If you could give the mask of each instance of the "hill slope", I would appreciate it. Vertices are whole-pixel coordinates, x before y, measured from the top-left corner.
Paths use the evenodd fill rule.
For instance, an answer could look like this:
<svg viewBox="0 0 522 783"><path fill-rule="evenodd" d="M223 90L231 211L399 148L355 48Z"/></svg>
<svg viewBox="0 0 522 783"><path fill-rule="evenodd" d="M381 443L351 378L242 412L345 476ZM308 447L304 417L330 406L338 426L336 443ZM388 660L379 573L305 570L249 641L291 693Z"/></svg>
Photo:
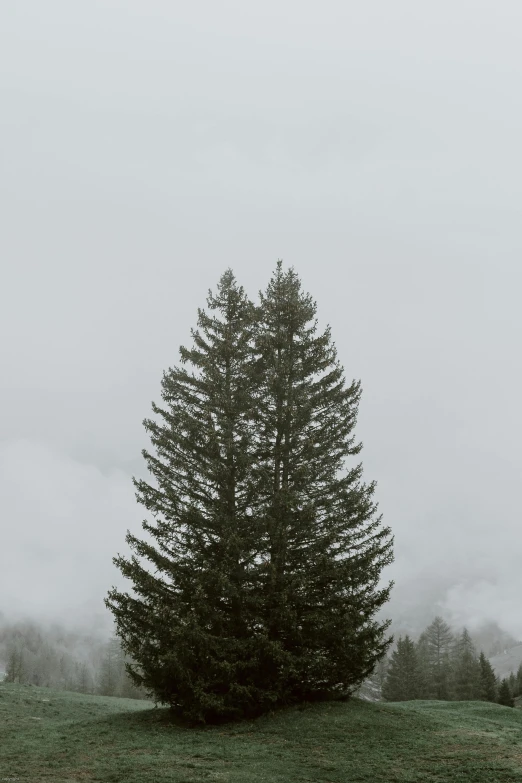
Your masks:
<svg viewBox="0 0 522 783"><path fill-rule="evenodd" d="M251 722L194 730L173 724L167 711L145 702L58 692L37 687L0 685L0 779L57 783L87 782L128 783L193 783L215 781L235 783L294 783L311 780L323 783L369 782L374 783L441 783L466 780L470 783L522 783L522 711L483 703L412 702L397 704L375 704L354 700L346 704L330 703L286 711Z"/></svg>

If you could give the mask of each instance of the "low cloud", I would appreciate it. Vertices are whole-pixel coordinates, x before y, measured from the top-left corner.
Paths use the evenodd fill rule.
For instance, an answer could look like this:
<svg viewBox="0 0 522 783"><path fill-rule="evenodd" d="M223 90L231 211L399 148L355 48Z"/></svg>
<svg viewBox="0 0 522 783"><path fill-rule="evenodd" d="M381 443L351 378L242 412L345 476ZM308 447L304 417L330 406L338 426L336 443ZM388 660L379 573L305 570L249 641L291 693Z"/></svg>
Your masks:
<svg viewBox="0 0 522 783"><path fill-rule="evenodd" d="M7 618L31 618L46 622L65 622L70 626L102 625L110 628L110 617L102 602L107 590L122 578L110 559L118 552L128 551L124 539L127 528L137 529L141 518L134 497L134 491L130 478L118 469L104 474L98 467L79 462L42 444L27 440L14 440L0 444L0 514L3 521L2 545L0 549L0 609Z"/></svg>

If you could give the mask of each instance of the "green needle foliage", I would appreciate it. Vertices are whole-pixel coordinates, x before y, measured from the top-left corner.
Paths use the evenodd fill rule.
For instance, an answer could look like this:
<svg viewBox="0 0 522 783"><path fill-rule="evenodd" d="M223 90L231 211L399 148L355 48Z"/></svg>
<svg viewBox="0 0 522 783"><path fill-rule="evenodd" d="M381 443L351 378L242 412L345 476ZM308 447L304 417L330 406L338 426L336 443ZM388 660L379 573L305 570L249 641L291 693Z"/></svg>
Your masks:
<svg viewBox="0 0 522 783"><path fill-rule="evenodd" d="M512 695L517 696L522 696L522 662L518 668L518 669L516 678L517 682L514 694Z"/></svg>
<svg viewBox="0 0 522 783"><path fill-rule="evenodd" d="M482 671L480 663L477 658L474 646L468 631L465 627L456 642L454 652L454 663L453 682L454 696L456 700L473 700L480 699L482 695L482 688L481 675Z"/></svg>
<svg viewBox="0 0 522 783"><path fill-rule="evenodd" d="M284 653L280 671L283 702L327 695L346 695L371 672L390 644L384 635L389 623L379 624L372 619L376 611L388 600L390 587L376 588L383 567L392 561L390 530L382 526L373 499L375 484L362 484L362 464L346 469L346 462L362 450L353 435L361 392L358 381L345 385L344 372L337 359L329 328L319 334L316 318L316 305L310 296L303 293L296 273L291 269L285 273L280 261L266 291L261 296L256 346L261 370L256 422L259 438L256 473L266 535L266 578L263 585L263 622L271 640L279 643Z"/></svg>
<svg viewBox="0 0 522 783"><path fill-rule="evenodd" d="M133 585L131 594L112 588L105 603L113 612L122 646L134 663L127 665L132 680L182 716L197 721L250 716L305 699L349 696L385 653L391 640L385 637L389 622L378 623L373 616L388 599L391 586L378 588L381 571L392 559L390 528L383 527L373 499L375 485L362 483L362 466L345 464L362 449L353 436L361 390L357 382L347 386L328 330L318 335L315 303L303 293L296 274L279 263L258 308L251 303L229 269L221 278L216 295L208 294L208 313L200 309L192 349L180 348L182 366L167 370L162 380L162 406L152 404L156 419L143 422L155 450L142 452L154 481L135 480L137 499L155 520L142 522L148 540L126 535L134 555L113 560Z"/></svg>
<svg viewBox="0 0 522 783"><path fill-rule="evenodd" d="M167 370L162 381L163 406L152 405L158 420L144 421L156 453L143 452L154 483L136 479L137 499L155 517L155 524L145 521L142 526L151 539L142 541L129 533L126 540L135 553L131 560L120 556L114 560L124 576L132 580L135 596L111 590L107 604L114 614L123 646L138 665L129 673L161 702L170 704L174 710L195 720L215 716L233 717L263 696L254 685L249 688L249 671L262 653L262 641L255 638L250 603L253 593L249 571L256 553L253 549L259 538L251 508L253 501L251 475L253 452L252 406L252 339L255 320L252 305L229 271L221 279L216 297L210 293L207 302L210 314L199 310L198 330L192 332L194 347L180 349L182 366ZM155 568L154 575L136 557L146 558Z"/></svg>
<svg viewBox="0 0 522 783"><path fill-rule="evenodd" d="M498 703L503 706L514 707L514 699L510 688L509 683L507 678L503 678L500 683L498 694Z"/></svg>
<svg viewBox="0 0 522 783"><path fill-rule="evenodd" d="M390 665L381 693L386 701L407 701L419 698L419 664L415 644L407 634L404 638L400 637L398 641L396 650L392 653Z"/></svg>
<svg viewBox="0 0 522 783"><path fill-rule="evenodd" d="M451 664L450 657L450 653L453 643L453 636L450 626L438 615L428 627L425 632L428 655L432 669L433 685L433 697L439 700L446 700L450 698Z"/></svg>
<svg viewBox="0 0 522 783"><path fill-rule="evenodd" d="M435 669L432 658L430 644L425 631L420 636L415 646L417 661L418 699L430 699L434 698L435 686Z"/></svg>
<svg viewBox="0 0 522 783"><path fill-rule="evenodd" d="M496 677L492 665L481 651L479 658L481 693L481 699L490 702L496 702L497 698Z"/></svg>

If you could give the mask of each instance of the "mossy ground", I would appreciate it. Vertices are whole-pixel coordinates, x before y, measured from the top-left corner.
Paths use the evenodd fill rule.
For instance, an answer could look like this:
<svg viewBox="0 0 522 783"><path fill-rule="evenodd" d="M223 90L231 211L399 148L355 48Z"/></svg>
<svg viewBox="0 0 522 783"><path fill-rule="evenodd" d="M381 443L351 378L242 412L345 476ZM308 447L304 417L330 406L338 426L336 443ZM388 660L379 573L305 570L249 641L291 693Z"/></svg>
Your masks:
<svg viewBox="0 0 522 783"><path fill-rule="evenodd" d="M96 781L115 783L192 783L219 781L225 783L302 783L309 780L320 783L402 783L465 781L469 783L522 783L522 711L483 703L412 702L396 704L373 704L357 700L346 703L326 703L299 709L290 709L249 722L197 729L182 727L171 720L168 710L156 709L148 702L58 692L41 688L3 684L0 688L0 781L20 781L64 783Z"/></svg>

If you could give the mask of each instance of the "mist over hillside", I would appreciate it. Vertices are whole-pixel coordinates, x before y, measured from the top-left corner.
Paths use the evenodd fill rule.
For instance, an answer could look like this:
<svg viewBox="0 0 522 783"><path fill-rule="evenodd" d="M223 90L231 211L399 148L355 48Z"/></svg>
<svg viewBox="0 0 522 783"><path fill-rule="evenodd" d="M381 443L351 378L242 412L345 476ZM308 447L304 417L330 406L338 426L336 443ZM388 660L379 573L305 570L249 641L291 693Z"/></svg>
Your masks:
<svg viewBox="0 0 522 783"><path fill-rule="evenodd" d="M88 632L75 630L55 623L47 624L28 620L8 623L0 618L0 678L10 682L85 693L133 698L145 698L144 692L133 684L127 674L125 665L130 659L123 653L119 641L113 637L108 638L102 630Z"/></svg>

